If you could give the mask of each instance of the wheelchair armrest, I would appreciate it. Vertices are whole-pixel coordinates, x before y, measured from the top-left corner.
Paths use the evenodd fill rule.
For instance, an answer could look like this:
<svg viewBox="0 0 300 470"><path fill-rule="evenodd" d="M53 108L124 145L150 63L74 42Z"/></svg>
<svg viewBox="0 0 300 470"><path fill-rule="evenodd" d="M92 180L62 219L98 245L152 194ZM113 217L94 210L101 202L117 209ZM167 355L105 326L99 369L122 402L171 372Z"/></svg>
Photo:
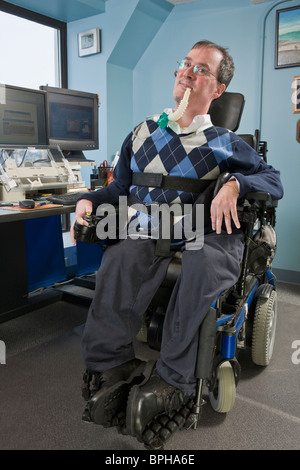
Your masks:
<svg viewBox="0 0 300 470"><path fill-rule="evenodd" d="M254 191L256 192L250 192L245 194L244 199L248 200L250 203L253 202L264 202L268 203L273 207L277 207L278 203L278 201L274 201L271 196L268 192L258 191Z"/></svg>
<svg viewBox="0 0 300 470"><path fill-rule="evenodd" d="M278 201L274 201L269 193L261 191L256 191L252 192L249 192L241 199L248 200L250 204L255 202L260 203L264 202L268 203L269 206L273 207L277 207L278 203ZM223 172L225 173L220 174L216 182L213 194L213 198L215 197L223 185L226 178L230 175L228 172Z"/></svg>
<svg viewBox="0 0 300 470"><path fill-rule="evenodd" d="M238 201L237 209L240 222L244 222L251 225L257 219L259 219L261 223L270 223L274 228L276 221L276 208L278 204L278 200L273 200L271 196L268 192L258 191L254 192L250 192L248 193Z"/></svg>
<svg viewBox="0 0 300 470"><path fill-rule="evenodd" d="M213 198L215 197L223 185L224 183L225 178L227 178L230 174L228 172L224 172L220 174L216 181L216 182L213 194Z"/></svg>

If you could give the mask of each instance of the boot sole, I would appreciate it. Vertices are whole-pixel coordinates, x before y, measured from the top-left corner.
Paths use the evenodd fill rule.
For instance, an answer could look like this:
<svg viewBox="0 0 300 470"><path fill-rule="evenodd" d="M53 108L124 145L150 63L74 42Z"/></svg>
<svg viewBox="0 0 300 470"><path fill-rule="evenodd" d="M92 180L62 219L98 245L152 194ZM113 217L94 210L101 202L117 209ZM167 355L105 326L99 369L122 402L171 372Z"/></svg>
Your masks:
<svg viewBox="0 0 300 470"><path fill-rule="evenodd" d="M138 412L137 402L136 398L139 392L140 387L144 385L150 378L155 367L156 363L153 361L149 361L147 372L145 369L145 377L144 381L137 385L134 385L131 389L128 396L127 406L126 413L126 430L128 434L135 437L141 441L142 439L142 434L143 430L136 430L136 416Z"/></svg>
<svg viewBox="0 0 300 470"><path fill-rule="evenodd" d="M106 389L100 390L92 397L88 404L91 421L97 424L103 425L104 427L117 426L124 424L125 420L126 408L128 396L132 386L136 384L141 383L145 380L145 374L148 374L149 364L143 361L132 373L126 381L121 381Z"/></svg>

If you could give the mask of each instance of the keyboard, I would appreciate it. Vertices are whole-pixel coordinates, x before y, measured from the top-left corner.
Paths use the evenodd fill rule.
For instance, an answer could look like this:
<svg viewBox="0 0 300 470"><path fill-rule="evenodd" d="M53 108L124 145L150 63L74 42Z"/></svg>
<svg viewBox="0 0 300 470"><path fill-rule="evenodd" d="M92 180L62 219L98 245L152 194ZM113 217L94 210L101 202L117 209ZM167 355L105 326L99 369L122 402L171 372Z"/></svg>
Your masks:
<svg viewBox="0 0 300 470"><path fill-rule="evenodd" d="M88 194L88 192L87 191L83 192L77 191L75 192L70 192L62 194L59 194L51 196L47 196L47 200L51 203L56 204L69 205L75 205L79 197L83 196L84 194Z"/></svg>

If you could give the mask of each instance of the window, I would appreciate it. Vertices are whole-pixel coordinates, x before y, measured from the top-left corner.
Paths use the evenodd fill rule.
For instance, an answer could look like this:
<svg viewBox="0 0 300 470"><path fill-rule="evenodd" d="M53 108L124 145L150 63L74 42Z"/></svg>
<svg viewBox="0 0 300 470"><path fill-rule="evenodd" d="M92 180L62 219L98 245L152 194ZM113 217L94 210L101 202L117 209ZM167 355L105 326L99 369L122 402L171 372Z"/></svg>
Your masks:
<svg viewBox="0 0 300 470"><path fill-rule="evenodd" d="M40 85L44 85L60 87L67 87L66 24L57 20L50 18L10 4L5 4L5 7L1 1L0 8L0 44L2 44L0 51L0 61L1 65L0 78L0 82L6 84L29 88L38 89Z"/></svg>

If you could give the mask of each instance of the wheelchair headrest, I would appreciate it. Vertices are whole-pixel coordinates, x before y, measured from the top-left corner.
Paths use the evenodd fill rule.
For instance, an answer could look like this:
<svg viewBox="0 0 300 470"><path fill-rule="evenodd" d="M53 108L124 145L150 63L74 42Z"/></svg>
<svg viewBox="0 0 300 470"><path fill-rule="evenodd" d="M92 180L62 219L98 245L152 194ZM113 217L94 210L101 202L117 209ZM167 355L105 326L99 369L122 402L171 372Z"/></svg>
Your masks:
<svg viewBox="0 0 300 470"><path fill-rule="evenodd" d="M210 114L213 125L226 128L234 132L238 129L240 122L245 102L244 95L238 93L228 92L224 92L221 96L212 102L209 110L207 114Z"/></svg>

